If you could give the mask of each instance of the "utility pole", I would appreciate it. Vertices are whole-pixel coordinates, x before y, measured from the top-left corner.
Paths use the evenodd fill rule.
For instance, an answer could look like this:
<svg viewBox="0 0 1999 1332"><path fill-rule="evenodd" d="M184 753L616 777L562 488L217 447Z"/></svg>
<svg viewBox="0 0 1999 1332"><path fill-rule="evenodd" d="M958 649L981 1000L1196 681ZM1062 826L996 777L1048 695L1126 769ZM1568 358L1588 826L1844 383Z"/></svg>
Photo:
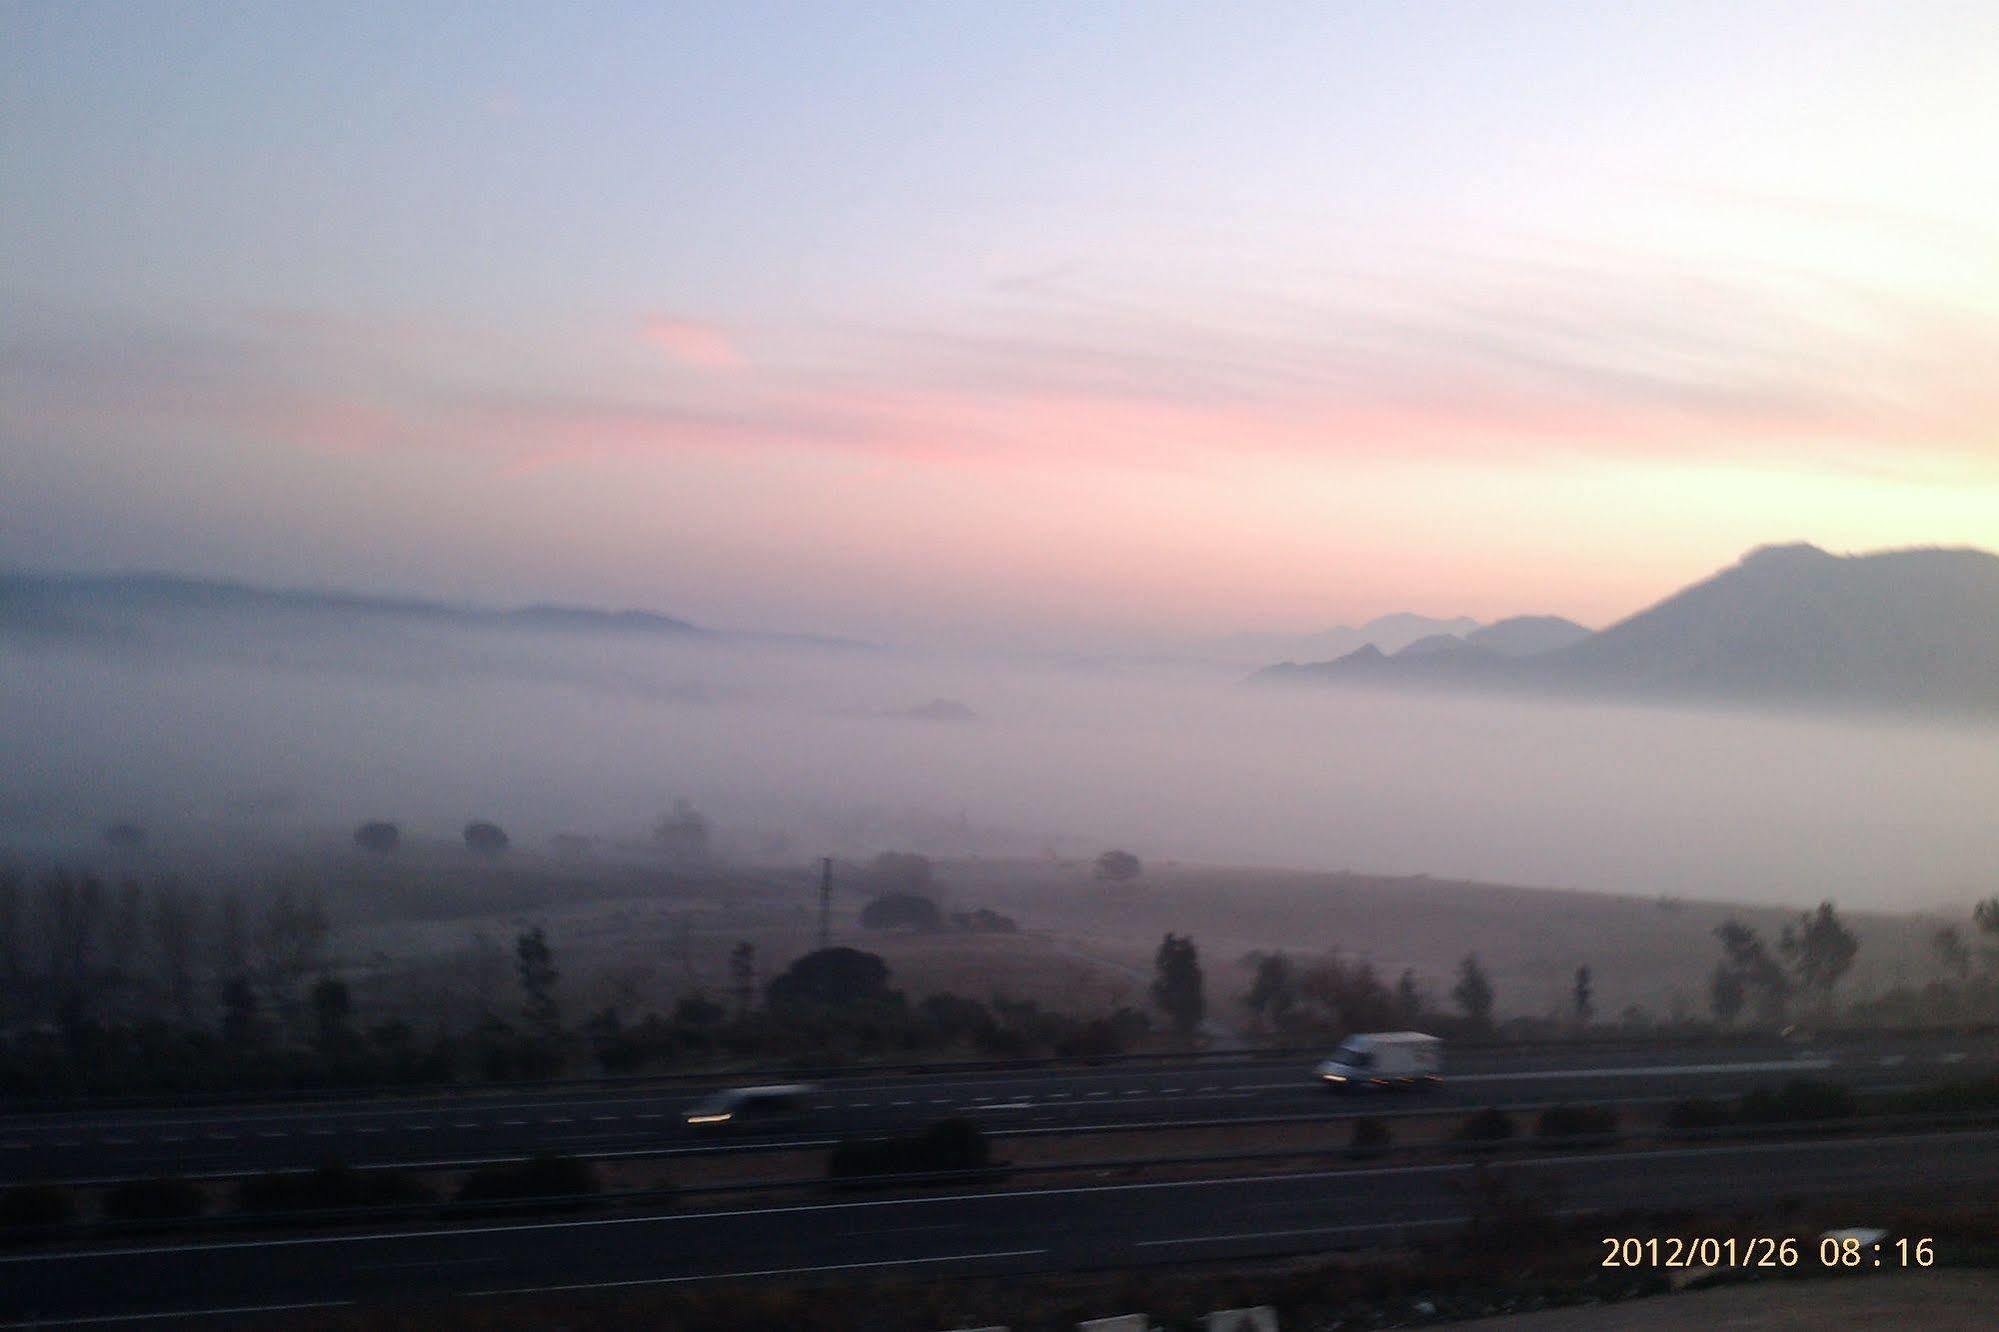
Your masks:
<svg viewBox="0 0 1999 1332"><path fill-rule="evenodd" d="M819 948L823 950L830 947L830 903L832 887L832 871L833 861L831 857L824 857L821 862L822 872L820 887Z"/></svg>

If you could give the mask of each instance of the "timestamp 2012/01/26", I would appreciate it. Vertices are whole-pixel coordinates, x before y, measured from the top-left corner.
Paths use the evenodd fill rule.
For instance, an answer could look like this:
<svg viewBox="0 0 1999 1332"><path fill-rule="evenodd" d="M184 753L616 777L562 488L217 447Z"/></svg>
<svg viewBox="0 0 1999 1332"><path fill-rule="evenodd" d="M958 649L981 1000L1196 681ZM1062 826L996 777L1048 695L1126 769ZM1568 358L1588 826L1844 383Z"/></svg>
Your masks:
<svg viewBox="0 0 1999 1332"><path fill-rule="evenodd" d="M1605 1250L1601 1266L1628 1268L1734 1267L1792 1268L1815 1257L1820 1266L1831 1268L1893 1267L1918 1269L1935 1264L1934 1242L1927 1237L1868 1243L1854 1236L1826 1235L1814 1244L1791 1236L1699 1237L1601 1237Z"/></svg>

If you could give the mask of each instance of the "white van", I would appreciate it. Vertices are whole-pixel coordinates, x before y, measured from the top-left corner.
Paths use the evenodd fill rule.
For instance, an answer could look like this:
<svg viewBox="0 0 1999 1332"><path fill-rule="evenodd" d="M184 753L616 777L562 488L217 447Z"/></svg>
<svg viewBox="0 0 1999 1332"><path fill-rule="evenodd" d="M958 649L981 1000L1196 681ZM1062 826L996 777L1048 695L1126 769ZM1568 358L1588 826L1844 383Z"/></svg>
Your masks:
<svg viewBox="0 0 1999 1332"><path fill-rule="evenodd" d="M1440 1084L1442 1075L1442 1041L1417 1031L1353 1034L1316 1069L1321 1085L1330 1090L1350 1090L1374 1087L1432 1087Z"/></svg>

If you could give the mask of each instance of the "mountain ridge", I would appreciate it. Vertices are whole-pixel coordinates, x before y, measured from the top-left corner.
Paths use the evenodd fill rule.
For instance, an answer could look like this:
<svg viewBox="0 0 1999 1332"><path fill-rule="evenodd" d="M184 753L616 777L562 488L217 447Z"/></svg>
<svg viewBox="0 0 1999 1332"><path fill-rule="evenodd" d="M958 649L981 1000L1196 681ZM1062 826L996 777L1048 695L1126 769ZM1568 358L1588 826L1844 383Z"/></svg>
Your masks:
<svg viewBox="0 0 1999 1332"><path fill-rule="evenodd" d="M1314 682L1522 689L1545 693L1778 702L1832 703L1919 710L1999 712L1999 556L1970 547L1919 547L1836 556L1806 542L1756 547L1728 566L1595 633L1539 654L1512 659L1478 649L1350 655L1328 662L1269 666L1250 678L1265 683Z"/></svg>

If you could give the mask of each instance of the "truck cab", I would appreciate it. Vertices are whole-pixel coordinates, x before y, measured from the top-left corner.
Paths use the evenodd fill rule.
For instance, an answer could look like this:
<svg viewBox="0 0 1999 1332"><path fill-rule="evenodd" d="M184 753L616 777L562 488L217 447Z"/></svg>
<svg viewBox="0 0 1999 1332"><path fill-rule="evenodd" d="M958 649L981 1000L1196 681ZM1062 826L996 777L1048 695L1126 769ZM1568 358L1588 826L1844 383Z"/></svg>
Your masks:
<svg viewBox="0 0 1999 1332"><path fill-rule="evenodd" d="M1425 1088L1440 1085L1442 1076L1442 1041L1419 1032L1389 1032L1385 1033L1360 1033L1348 1037L1331 1055L1317 1066L1316 1074L1322 1086L1329 1090L1342 1091L1380 1088Z"/></svg>

